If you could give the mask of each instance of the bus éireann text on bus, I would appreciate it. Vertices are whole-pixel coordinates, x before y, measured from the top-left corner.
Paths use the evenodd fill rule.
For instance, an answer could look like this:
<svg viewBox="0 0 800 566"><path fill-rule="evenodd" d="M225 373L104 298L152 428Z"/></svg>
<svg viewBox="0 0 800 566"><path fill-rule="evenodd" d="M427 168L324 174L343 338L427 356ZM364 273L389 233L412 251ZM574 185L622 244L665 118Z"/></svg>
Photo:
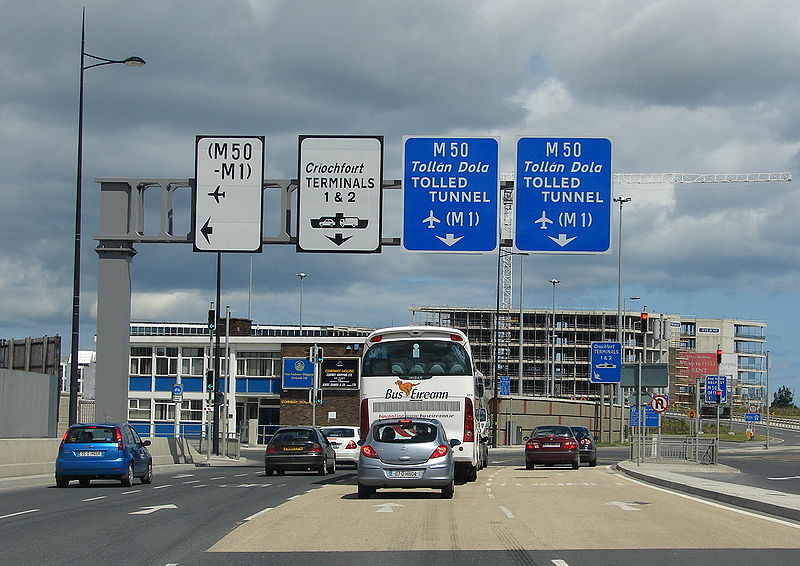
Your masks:
<svg viewBox="0 0 800 566"><path fill-rule="evenodd" d="M481 436L486 424L487 413L484 404L485 389L483 376L475 367L470 346L465 334L457 329L431 326L403 326L376 330L367 337L361 366L360 387L360 412L362 437L366 436L370 424L376 419L402 417L421 417L438 419L442 424L449 439L457 439L462 442L454 451L457 476L471 482L477 479L477 470L486 465L486 437Z"/></svg>

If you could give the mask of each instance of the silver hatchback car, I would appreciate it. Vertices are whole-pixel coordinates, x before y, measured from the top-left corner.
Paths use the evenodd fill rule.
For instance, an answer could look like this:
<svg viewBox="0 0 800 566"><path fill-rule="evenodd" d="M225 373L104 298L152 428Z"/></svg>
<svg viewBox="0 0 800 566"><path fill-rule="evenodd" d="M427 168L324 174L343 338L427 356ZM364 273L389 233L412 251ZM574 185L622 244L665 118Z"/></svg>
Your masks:
<svg viewBox="0 0 800 566"><path fill-rule="evenodd" d="M448 441L443 427L437 419L409 418L391 418L373 422L365 439L361 443L358 465L358 497L367 498L379 488L415 488L426 487L441 489L442 498L452 498L454 493L454 464L452 448L461 443L455 439Z"/></svg>

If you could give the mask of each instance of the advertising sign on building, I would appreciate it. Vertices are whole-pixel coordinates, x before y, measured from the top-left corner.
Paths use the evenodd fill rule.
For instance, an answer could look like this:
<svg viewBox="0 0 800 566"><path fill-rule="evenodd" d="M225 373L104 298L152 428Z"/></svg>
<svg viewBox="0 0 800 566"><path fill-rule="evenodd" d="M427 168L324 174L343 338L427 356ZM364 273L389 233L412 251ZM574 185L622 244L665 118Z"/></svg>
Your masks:
<svg viewBox="0 0 800 566"><path fill-rule="evenodd" d="M682 357L685 361L688 383L693 385L698 378L703 378L707 375L716 374L717 370L716 353L687 353Z"/></svg>
<svg viewBox="0 0 800 566"><path fill-rule="evenodd" d="M327 358L322 361L320 381L320 387L324 389L345 389L347 390L358 389L359 362L360 358Z"/></svg>

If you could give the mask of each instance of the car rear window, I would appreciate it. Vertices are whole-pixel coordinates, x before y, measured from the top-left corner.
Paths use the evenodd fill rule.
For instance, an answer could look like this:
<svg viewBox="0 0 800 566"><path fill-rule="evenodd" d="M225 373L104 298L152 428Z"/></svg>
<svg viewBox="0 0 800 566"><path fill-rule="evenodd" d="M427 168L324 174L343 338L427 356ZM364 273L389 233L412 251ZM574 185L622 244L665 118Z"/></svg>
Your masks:
<svg viewBox="0 0 800 566"><path fill-rule="evenodd" d="M536 437L557 436L563 436L568 437L573 436L571 431L568 427L562 426L545 426L541 427L537 427L533 432L532 436Z"/></svg>
<svg viewBox="0 0 800 566"><path fill-rule="evenodd" d="M356 432L354 429L346 428L326 428L321 430L325 436L329 438L352 438L356 436Z"/></svg>
<svg viewBox="0 0 800 566"><path fill-rule="evenodd" d="M318 440L313 430L301 429L287 429L277 432L272 438L271 442L276 443L287 444L311 442L315 442Z"/></svg>
<svg viewBox="0 0 800 566"><path fill-rule="evenodd" d="M117 442L114 427L77 427L69 430L64 442L67 443L90 443L113 442Z"/></svg>
<svg viewBox="0 0 800 566"><path fill-rule="evenodd" d="M588 429L583 427L570 427L573 433L576 438L587 438L591 436L591 435Z"/></svg>
<svg viewBox="0 0 800 566"><path fill-rule="evenodd" d="M373 431L373 438L379 442L392 443L421 443L434 441L437 437L437 427L429 423L411 423L391 423L376 425Z"/></svg>

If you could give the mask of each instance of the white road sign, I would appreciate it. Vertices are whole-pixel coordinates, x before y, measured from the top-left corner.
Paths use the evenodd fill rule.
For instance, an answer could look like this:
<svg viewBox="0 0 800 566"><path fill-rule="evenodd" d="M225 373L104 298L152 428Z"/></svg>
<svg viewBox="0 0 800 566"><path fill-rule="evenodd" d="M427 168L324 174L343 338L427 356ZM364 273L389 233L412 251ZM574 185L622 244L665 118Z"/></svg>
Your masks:
<svg viewBox="0 0 800 566"><path fill-rule="evenodd" d="M262 194L264 166L264 136L253 137L235 136L228 137L196 136L196 155L194 211L193 225L194 250L205 252L261 252L263 219L262 204Z"/></svg>
<svg viewBox="0 0 800 566"><path fill-rule="evenodd" d="M381 251L383 144L383 136L299 136L298 203L297 251L303 252L374 253Z"/></svg>
<svg viewBox="0 0 800 566"><path fill-rule="evenodd" d="M661 394L653 395L650 405L650 407L659 414L666 411L669 406L669 396Z"/></svg>

